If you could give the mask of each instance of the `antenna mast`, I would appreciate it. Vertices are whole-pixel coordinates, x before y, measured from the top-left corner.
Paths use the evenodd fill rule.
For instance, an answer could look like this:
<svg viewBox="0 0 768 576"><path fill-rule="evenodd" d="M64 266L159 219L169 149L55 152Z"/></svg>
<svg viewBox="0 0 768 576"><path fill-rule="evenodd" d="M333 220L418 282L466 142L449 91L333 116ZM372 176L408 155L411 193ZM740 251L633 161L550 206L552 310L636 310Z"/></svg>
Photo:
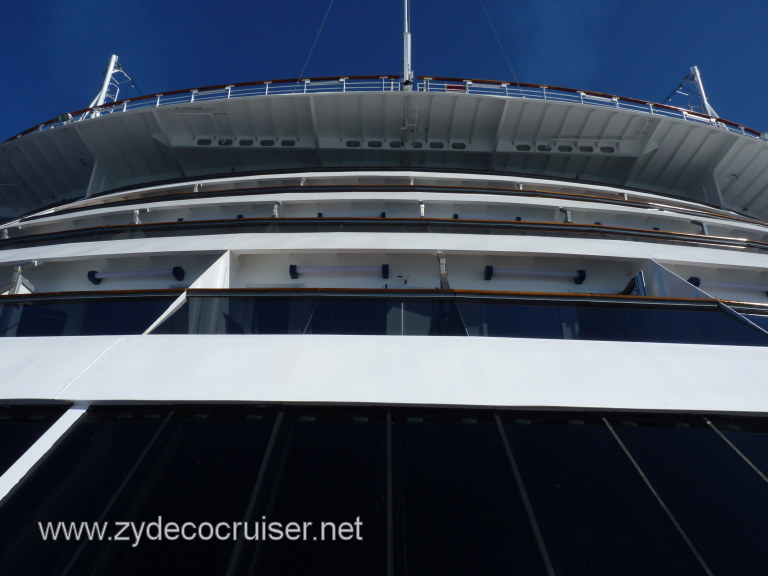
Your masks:
<svg viewBox="0 0 768 576"><path fill-rule="evenodd" d="M92 117L98 117L101 113L98 107L110 101L115 103L118 99L121 83L129 82L138 91L140 91L132 79L124 70L118 59L118 55L112 55L105 75L101 90L89 105L89 111L84 114L83 118Z"/></svg>
<svg viewBox="0 0 768 576"><path fill-rule="evenodd" d="M413 74L411 56L411 43L410 20L410 0L404 0L404 20L403 43L403 71L402 84L404 90L412 90Z"/></svg>
<svg viewBox="0 0 768 576"><path fill-rule="evenodd" d="M115 71L120 69L119 67L117 55L112 55L107 69L102 87L100 91L91 103L89 107L90 108L97 106L103 105L106 101ZM116 94L115 99L116 101Z"/></svg>
<svg viewBox="0 0 768 576"><path fill-rule="evenodd" d="M692 78L696 85L703 112L712 118L719 118L716 112L709 103L704 88L697 65L690 68Z"/></svg>

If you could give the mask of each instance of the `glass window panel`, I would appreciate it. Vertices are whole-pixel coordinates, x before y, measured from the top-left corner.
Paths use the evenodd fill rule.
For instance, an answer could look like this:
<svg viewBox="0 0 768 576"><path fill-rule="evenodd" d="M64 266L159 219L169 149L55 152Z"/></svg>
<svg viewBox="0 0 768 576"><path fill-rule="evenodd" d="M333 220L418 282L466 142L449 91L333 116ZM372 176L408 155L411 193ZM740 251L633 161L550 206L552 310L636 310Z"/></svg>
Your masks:
<svg viewBox="0 0 768 576"><path fill-rule="evenodd" d="M701 566L608 429L599 418L579 416L516 415L507 418L505 429L556 573L576 575L656 575L703 574Z"/></svg>
<svg viewBox="0 0 768 576"><path fill-rule="evenodd" d="M153 332L159 334L352 334L369 335L392 334L447 336L461 335L505 337L745 345L768 346L768 335L741 319L712 306L663 306L644 304L538 301L437 297L431 298L295 296L291 297L227 295L217 296L190 296L188 302ZM82 302L74 301L8 304L0 311L0 327L6 335L27 335L141 333L170 305L171 301L133 298Z"/></svg>
<svg viewBox="0 0 768 576"><path fill-rule="evenodd" d="M0 303L0 336L61 336L86 335L141 334L170 306L175 297L161 296L163 297L146 297L90 299L31 300Z"/></svg>
<svg viewBox="0 0 768 576"><path fill-rule="evenodd" d="M470 336L480 336L560 339L566 337L563 333L563 321L560 308L556 306L534 305L528 305L511 302L460 301L458 306Z"/></svg>
<svg viewBox="0 0 768 576"><path fill-rule="evenodd" d="M768 331L768 316L764 315L750 314L745 314L746 318L753 322L762 328Z"/></svg>
<svg viewBox="0 0 768 576"><path fill-rule="evenodd" d="M546 574L545 569L508 460L497 425L492 418L449 414L442 418L435 412L402 415L394 419L392 426L395 493L395 532L396 574Z"/></svg>
<svg viewBox="0 0 768 576"><path fill-rule="evenodd" d="M120 574L159 573L226 573L236 543L229 541L148 541L133 548L130 542L42 541L36 521L119 521L152 522L161 517L167 522L204 521L214 523L244 520L273 425L272 415L248 406L219 408L197 406L173 408L172 418L166 419L171 409L163 407L92 409L0 509L0 572L46 574L67 571L73 574L99 573Z"/></svg>
<svg viewBox="0 0 768 576"><path fill-rule="evenodd" d="M625 444L711 569L716 574L759 574L768 561L768 549L764 546L768 538L768 526L764 520L768 515L768 485L744 462L742 458L699 418L670 418L632 418L631 425L616 424L616 430Z"/></svg>
<svg viewBox="0 0 768 576"><path fill-rule="evenodd" d="M353 299L319 298L306 331L309 334L345 334L382 335L387 333L387 301L383 299Z"/></svg>
<svg viewBox="0 0 768 576"><path fill-rule="evenodd" d="M190 333L190 306L188 300L176 310L159 325L154 328L152 334L186 334Z"/></svg>
<svg viewBox="0 0 768 576"><path fill-rule="evenodd" d="M242 559L239 567L246 574L385 574L387 565L386 550L386 421L382 414L351 410L337 414L309 409L286 416L281 428L280 438L270 464L270 472L256 516L270 521L312 523L297 541L271 541L250 548ZM332 523L323 530L323 522Z"/></svg>
<svg viewBox="0 0 768 576"><path fill-rule="evenodd" d="M60 404L62 405L52 405L0 406L0 454L0 474L4 473L65 411L70 405Z"/></svg>
<svg viewBox="0 0 768 576"><path fill-rule="evenodd" d="M403 334L410 335L455 336L466 336L467 332L454 300L450 299L435 299L433 300L422 300L404 301L403 306Z"/></svg>
<svg viewBox="0 0 768 576"><path fill-rule="evenodd" d="M0 506L0 573L12 574L23 570L30 574L61 573L81 545L73 541L43 542L36 523L40 521L96 521L142 452L159 428L166 411L160 408L144 413L126 408L92 410L68 432L55 448Z"/></svg>
<svg viewBox="0 0 768 576"><path fill-rule="evenodd" d="M768 345L768 335L716 308L684 308L604 305L583 303L577 304L545 303L519 303L513 300L492 302L459 300L459 307L470 335L510 337L622 341L637 341L683 343L751 345Z"/></svg>
<svg viewBox="0 0 768 576"><path fill-rule="evenodd" d="M721 417L712 419L713 424L743 455L764 474L768 477L768 421L761 418L733 418Z"/></svg>

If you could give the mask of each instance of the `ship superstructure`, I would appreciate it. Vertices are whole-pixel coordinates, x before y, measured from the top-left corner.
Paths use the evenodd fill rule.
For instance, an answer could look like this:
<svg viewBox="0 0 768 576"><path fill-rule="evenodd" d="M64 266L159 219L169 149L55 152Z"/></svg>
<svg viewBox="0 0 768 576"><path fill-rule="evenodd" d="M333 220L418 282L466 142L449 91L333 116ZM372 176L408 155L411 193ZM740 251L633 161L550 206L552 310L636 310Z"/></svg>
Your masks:
<svg viewBox="0 0 768 576"><path fill-rule="evenodd" d="M59 117L0 144L0 331L1 427L12 440L3 451L0 566L38 573L295 573L298 569L339 573L493 573L518 570L527 574L759 574L768 506L765 363L768 340L768 146L759 132L707 114L616 96L542 85L413 76L407 63L403 75L285 80L200 88L111 102ZM176 538L142 543L43 540L39 521L150 522L162 516L166 522L300 521L350 523L350 539L301 539Z"/></svg>

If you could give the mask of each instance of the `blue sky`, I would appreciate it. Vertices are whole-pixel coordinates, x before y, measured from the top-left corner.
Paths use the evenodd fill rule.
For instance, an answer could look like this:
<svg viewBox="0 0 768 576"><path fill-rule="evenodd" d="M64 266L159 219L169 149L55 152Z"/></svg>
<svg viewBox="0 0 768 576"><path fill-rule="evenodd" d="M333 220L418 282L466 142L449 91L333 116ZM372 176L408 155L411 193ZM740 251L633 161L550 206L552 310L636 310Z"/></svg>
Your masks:
<svg viewBox="0 0 768 576"><path fill-rule="evenodd" d="M4 0L0 32L0 141L59 114L87 107L99 89L110 54L115 53L144 94L200 86L299 76L330 0L219 0L213 3L190 0L137 0L121 3L100 3L89 0ZM694 64L700 67L711 102L721 117L768 132L768 77L765 64L768 54L764 40L768 13L766 0L646 0L642 2L595 0L484 0L518 81L563 86L662 102ZM415 73L421 75L514 80L478 0L411 0ZM401 71L401 0L336 0L303 76L397 74ZM121 98L136 95L129 87L123 88ZM687 107L688 99L680 97L672 103Z"/></svg>

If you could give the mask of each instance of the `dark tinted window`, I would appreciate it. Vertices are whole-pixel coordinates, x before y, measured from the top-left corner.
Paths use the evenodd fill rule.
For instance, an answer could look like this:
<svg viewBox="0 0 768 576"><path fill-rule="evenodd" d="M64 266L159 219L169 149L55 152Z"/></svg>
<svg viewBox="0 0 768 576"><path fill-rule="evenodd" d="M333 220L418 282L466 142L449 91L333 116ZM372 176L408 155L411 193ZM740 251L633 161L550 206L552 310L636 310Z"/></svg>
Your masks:
<svg viewBox="0 0 768 576"><path fill-rule="evenodd" d="M184 405L92 408L0 505L0 574L293 574L297 573L382 574L392 568L394 574L543 574L549 561L558 575L700 574L703 570L693 554L699 553L714 574L761 574L767 560L768 484L760 473L768 462L768 426L762 418L717 418L710 427L701 416L610 414L611 430L602 417L589 414L494 412L486 410L291 407ZM257 522L298 523L297 539L258 539L154 540L147 531L137 547L131 541L43 540L36 522L110 522L107 536L114 535L118 522L131 521L143 531L161 520L165 522L249 522L251 539ZM21 408L17 416L37 414L41 407Z"/></svg>
<svg viewBox="0 0 768 576"><path fill-rule="evenodd" d="M606 305L585 303L565 304L545 302L533 304L510 301L459 301L459 308L470 335L511 337L685 343L712 344L768 345L768 336L746 323L714 307L655 307L639 305Z"/></svg>
<svg viewBox="0 0 768 576"><path fill-rule="evenodd" d="M382 299L363 299L355 300L335 299L317 299L306 333L319 334L343 334L382 335L387 333L387 301Z"/></svg>
<svg viewBox="0 0 768 576"><path fill-rule="evenodd" d="M0 406L0 439L0 474L6 471L64 412L69 405L62 405L53 406L49 405L27 406Z"/></svg>
<svg viewBox="0 0 768 576"><path fill-rule="evenodd" d="M557 574L589 575L593 574L656 575L703 574L701 566L608 429L599 418L579 416L543 416L508 417L505 430L542 530L542 534Z"/></svg>
<svg viewBox="0 0 768 576"><path fill-rule="evenodd" d="M283 522L295 521L307 526L301 540L272 541L245 547L237 563L243 574L296 574L329 573L342 575L385 574L387 565L386 533L387 473L386 421L384 416L362 410L337 413L309 409L288 413L283 421L255 516Z"/></svg>
<svg viewBox="0 0 768 576"><path fill-rule="evenodd" d="M699 418L651 419L637 417L631 420L633 425L618 425L616 431L714 574L760 574L768 561L768 549L764 545L768 538L768 524L764 521L768 514L768 484L746 464L738 454Z"/></svg>
<svg viewBox="0 0 768 576"><path fill-rule="evenodd" d="M757 325L765 330L768 330L768 316L763 315L749 314L744 314L748 319Z"/></svg>
<svg viewBox="0 0 768 576"><path fill-rule="evenodd" d="M170 306L176 296L122 298L118 297L85 299L63 299L51 300L31 299L23 301L5 302L0 301L0 336L47 336L141 334Z"/></svg>
<svg viewBox="0 0 768 576"><path fill-rule="evenodd" d="M123 521L150 522L164 516L166 522L244 520L273 424L271 415L255 410L151 407L147 408L99 408L90 411L0 509L0 573L50 574L70 570L72 574L203 573L224 573L232 553L233 542L202 541L146 542L134 548L129 542L42 541L37 521Z"/></svg>
<svg viewBox="0 0 768 576"><path fill-rule="evenodd" d="M729 419L725 417L712 419L714 428L720 433L741 452L751 465L755 466L758 470L768 477L768 421L761 418L747 418Z"/></svg>
<svg viewBox="0 0 768 576"><path fill-rule="evenodd" d="M395 548L398 561L396 573L405 574L545 574L544 565L495 421L489 417L472 417L428 412L395 417L392 431L395 493Z"/></svg>

